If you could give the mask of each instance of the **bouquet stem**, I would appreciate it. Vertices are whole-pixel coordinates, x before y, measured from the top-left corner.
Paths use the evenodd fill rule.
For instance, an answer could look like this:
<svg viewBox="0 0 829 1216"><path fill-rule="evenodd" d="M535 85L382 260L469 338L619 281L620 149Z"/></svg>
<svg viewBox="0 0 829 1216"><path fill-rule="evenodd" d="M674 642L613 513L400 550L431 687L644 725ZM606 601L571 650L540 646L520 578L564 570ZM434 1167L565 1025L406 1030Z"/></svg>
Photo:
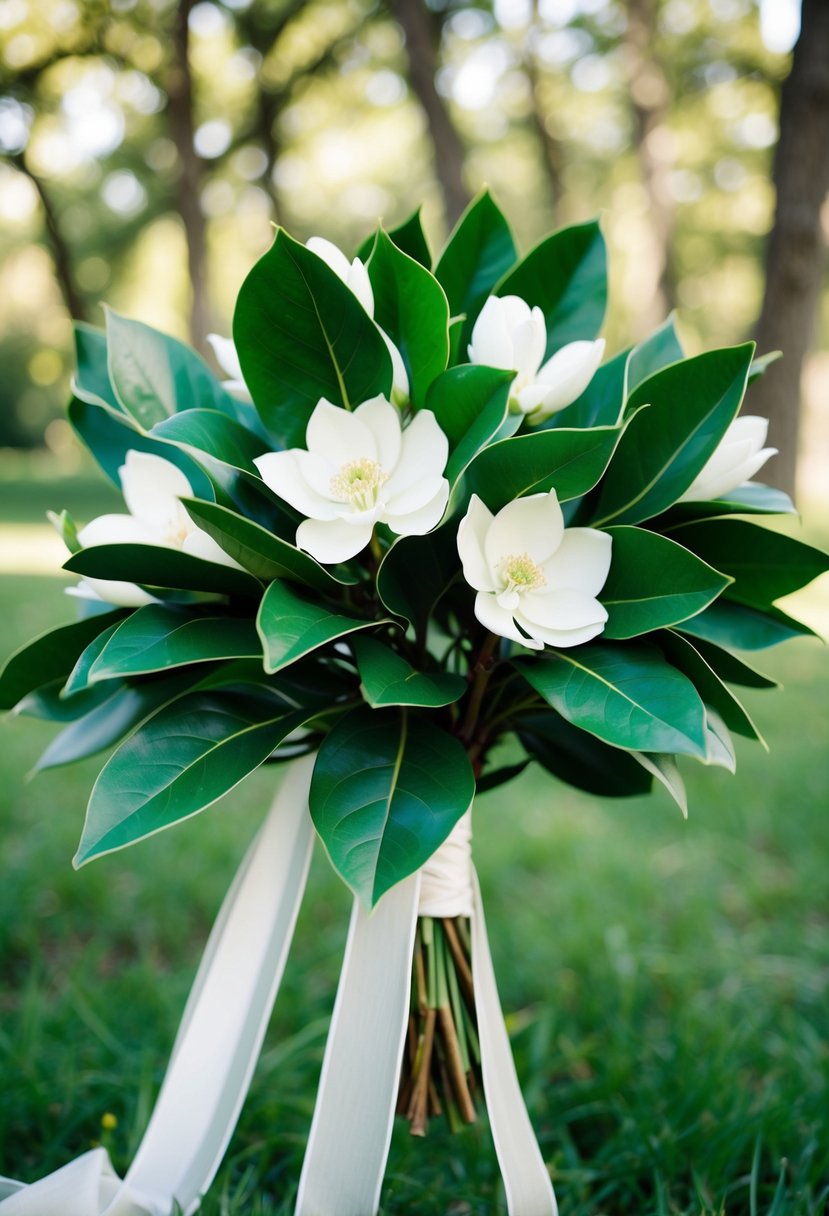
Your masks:
<svg viewBox="0 0 829 1216"><path fill-rule="evenodd" d="M463 918L424 917L418 921L413 962L412 1005L397 1110L410 1121L412 1135L426 1135L429 1117L445 1113L453 1131L477 1120L475 1096L480 1087L480 1059L471 968L468 922Z"/></svg>

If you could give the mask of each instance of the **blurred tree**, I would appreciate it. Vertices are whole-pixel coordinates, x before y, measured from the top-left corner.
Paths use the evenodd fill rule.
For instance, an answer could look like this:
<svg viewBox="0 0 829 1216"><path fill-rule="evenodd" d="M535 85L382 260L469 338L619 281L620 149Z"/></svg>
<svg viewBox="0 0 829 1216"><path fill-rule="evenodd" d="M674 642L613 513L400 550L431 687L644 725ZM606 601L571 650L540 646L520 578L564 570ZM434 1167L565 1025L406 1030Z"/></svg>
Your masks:
<svg viewBox="0 0 829 1216"><path fill-rule="evenodd" d="M769 370L754 392L752 409L770 418L769 441L781 450L775 462L775 483L794 491L801 408L801 371L813 338L822 282L825 248L820 212L829 191L829 3L825 0L803 0L801 30L793 55L791 70L781 89L779 139L774 160L773 178L776 191L775 221L768 239L765 264L766 284L761 312L755 332L761 351L781 349L785 357Z"/></svg>

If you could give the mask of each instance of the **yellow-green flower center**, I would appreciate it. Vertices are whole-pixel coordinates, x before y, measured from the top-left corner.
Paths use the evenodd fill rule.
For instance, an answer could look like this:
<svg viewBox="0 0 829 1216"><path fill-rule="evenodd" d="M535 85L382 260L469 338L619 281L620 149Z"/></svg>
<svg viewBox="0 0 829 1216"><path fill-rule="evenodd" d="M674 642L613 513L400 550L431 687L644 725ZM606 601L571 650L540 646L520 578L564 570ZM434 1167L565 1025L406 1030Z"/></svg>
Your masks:
<svg viewBox="0 0 829 1216"><path fill-rule="evenodd" d="M510 555L503 559L500 572L505 584L504 591L510 591L523 592L536 590L547 584L542 568L525 553L516 555Z"/></svg>
<svg viewBox="0 0 829 1216"><path fill-rule="evenodd" d="M357 510L367 511L375 506L379 489L388 478L378 462L364 458L345 463L330 481L331 494L336 498L351 503Z"/></svg>

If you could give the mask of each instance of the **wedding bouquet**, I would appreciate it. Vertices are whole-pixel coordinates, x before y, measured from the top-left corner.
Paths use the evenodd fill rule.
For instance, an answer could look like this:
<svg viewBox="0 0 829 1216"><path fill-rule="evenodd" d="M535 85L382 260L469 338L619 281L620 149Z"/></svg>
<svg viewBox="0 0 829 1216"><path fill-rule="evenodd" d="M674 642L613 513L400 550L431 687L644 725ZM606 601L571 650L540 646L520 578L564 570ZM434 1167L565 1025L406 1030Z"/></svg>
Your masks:
<svg viewBox="0 0 829 1216"><path fill-rule="evenodd" d="M658 780L686 810L679 755L734 769L733 734L761 738L733 687L773 685L735 652L760 649L809 631L774 603L829 568L824 553L762 525L762 517L794 510L786 494L752 480L770 455L764 420L740 412L746 388L767 366L748 343L686 358L671 319L649 338L603 362L607 255L597 222L556 231L520 260L506 221L487 193L468 208L435 265L417 215L394 231L377 230L351 262L326 240L297 243L282 229L240 289L231 340L213 339L224 383L182 343L109 311L105 333L79 324L71 424L125 498L126 510L78 526L65 512L54 519L71 553L64 568L77 575L78 619L32 642L10 659L0 681L2 706L65 724L38 764L42 769L110 750L91 794L76 865L123 847L202 811L262 764L294 761L294 800L307 809L334 868L356 895L355 928L344 975L359 953L359 934L379 934L397 893L408 891L402 929L381 957L404 976L402 1019L388 1046L399 1110L421 1134L430 1115L445 1111L453 1124L475 1119L480 1060L502 1168L512 1132L496 1126L506 1070L504 1026L481 1025L481 991L495 992L469 850L473 794L512 779L533 761L572 786L611 797L644 793ZM510 1211L526 1216L556 1208L546 1172L534 1147L512 1176L545 1175L530 1199L508 1184ZM315 1125L324 1125L323 1095L348 1047L343 1010L329 1043ZM340 1195L329 1210L365 1215Z"/></svg>

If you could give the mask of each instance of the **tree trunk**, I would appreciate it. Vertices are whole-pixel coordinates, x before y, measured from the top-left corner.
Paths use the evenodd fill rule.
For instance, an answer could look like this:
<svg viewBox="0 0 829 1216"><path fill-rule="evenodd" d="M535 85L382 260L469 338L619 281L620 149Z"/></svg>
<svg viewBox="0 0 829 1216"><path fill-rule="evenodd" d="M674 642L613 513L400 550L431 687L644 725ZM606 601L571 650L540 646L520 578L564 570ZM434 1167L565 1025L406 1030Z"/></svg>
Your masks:
<svg viewBox="0 0 829 1216"><path fill-rule="evenodd" d="M675 305L675 278L672 255L672 245L675 223L675 210L669 186L671 159L666 148L668 134L666 126L669 100L669 91L665 73L654 52L653 43L657 22L655 0L628 0L628 19L624 42L628 66L630 97L635 133L635 145L643 184L648 197L649 207L647 221L652 241L652 255L654 263L654 290L652 299L637 307L644 332L648 332L661 323Z"/></svg>
<svg viewBox="0 0 829 1216"><path fill-rule="evenodd" d="M191 286L190 335L193 345L204 353L207 349L206 337L211 328L207 291L206 244L206 224L200 200L203 177L203 165L194 148L193 87L189 58L189 16L194 0L179 0L174 17L173 42L173 59L168 86L170 132L179 155L179 172L176 190L177 208L184 226L187 244L189 273Z"/></svg>
<svg viewBox="0 0 829 1216"><path fill-rule="evenodd" d="M774 462L774 483L791 493L795 486L800 410L800 387L802 366L809 349L818 310L824 254L820 212L829 187L829 4L824 0L803 0L801 33L794 50L792 66L781 92L779 139L774 160L773 178L776 190L776 212L766 251L766 288L756 334L760 353L780 348L784 355L751 390L751 411L770 418L769 442L781 452Z"/></svg>
<svg viewBox="0 0 829 1216"><path fill-rule="evenodd" d="M432 17L423 0L389 0L391 10L402 29L405 37L409 82L424 112L434 152L436 169L444 200L444 206L448 223L452 227L471 199L462 179L464 152L460 138L444 101L437 90L435 81L438 65L432 25Z"/></svg>
<svg viewBox="0 0 829 1216"><path fill-rule="evenodd" d="M70 249L61 231L56 210L42 180L28 168L23 152L11 158L15 167L29 179L38 194L43 212L44 224L52 254L56 278L68 311L73 320L86 321L88 314L86 304L76 285L73 270Z"/></svg>
<svg viewBox="0 0 829 1216"><path fill-rule="evenodd" d="M538 0L533 0L532 13L532 22L525 44L523 64L530 91L530 115L539 143L543 166L549 187L551 202L551 215L555 224L560 220L560 205L563 192L562 181L563 158L561 142L551 133L541 93L541 76L535 46L538 30Z"/></svg>

